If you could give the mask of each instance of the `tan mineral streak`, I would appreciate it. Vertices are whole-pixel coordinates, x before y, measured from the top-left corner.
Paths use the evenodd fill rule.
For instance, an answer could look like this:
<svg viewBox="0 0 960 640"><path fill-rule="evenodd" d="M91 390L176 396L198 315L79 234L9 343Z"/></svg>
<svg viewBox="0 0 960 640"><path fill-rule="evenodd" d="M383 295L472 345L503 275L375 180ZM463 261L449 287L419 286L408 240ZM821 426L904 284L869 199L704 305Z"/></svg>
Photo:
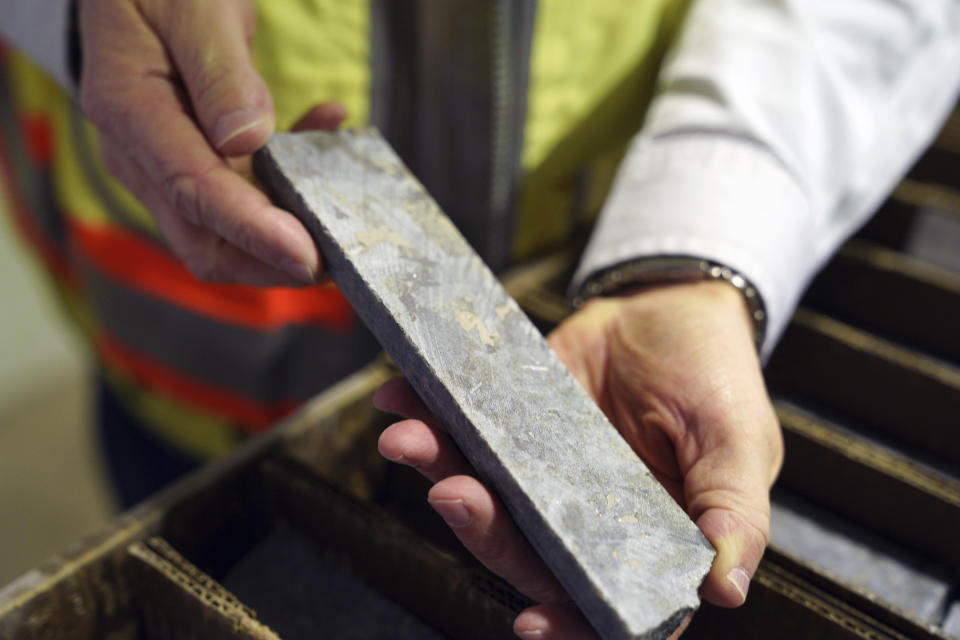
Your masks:
<svg viewBox="0 0 960 640"><path fill-rule="evenodd" d="M392 231L385 229L372 229L368 230L355 232L355 237L364 247L368 249L385 242L402 248L412 248L409 242L402 236Z"/></svg>
<svg viewBox="0 0 960 640"><path fill-rule="evenodd" d="M476 330L482 343L489 346L496 346L496 341L499 337L498 333L489 331L482 319L478 317L475 313L465 310L457 310L454 315L455 319L464 331L469 332Z"/></svg>

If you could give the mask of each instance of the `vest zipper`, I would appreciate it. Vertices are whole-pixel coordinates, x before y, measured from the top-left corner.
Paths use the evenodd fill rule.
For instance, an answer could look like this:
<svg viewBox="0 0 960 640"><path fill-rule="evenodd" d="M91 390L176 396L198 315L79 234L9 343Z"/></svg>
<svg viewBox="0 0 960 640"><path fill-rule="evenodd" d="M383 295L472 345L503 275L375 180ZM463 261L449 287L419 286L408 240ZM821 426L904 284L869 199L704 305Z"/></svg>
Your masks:
<svg viewBox="0 0 960 640"><path fill-rule="evenodd" d="M532 0L492 0L491 57L491 110L490 169L489 197L490 219L486 241L487 262L496 269L507 265L509 260L514 209L521 169L522 139L526 113L526 96L529 80L529 60L536 3Z"/></svg>

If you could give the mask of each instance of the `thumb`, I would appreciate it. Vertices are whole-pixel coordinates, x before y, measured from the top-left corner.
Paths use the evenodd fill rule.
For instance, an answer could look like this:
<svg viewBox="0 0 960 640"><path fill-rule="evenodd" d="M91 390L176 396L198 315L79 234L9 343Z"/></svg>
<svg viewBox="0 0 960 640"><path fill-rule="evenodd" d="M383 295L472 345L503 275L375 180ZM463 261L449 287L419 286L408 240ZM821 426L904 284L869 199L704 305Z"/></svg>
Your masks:
<svg viewBox="0 0 960 640"><path fill-rule="evenodd" d="M701 589L701 594L704 599L716 605L726 607L737 607L745 601L750 583L756 571L768 541L767 529L761 529L736 512L721 508L714 508L706 511L696 520L696 524L716 549L717 554Z"/></svg>
<svg viewBox="0 0 960 640"><path fill-rule="evenodd" d="M713 420L702 442L699 456L684 476L684 494L688 512L718 553L700 591L704 599L718 606L735 607L745 602L750 582L755 573L769 540L770 524L770 505L769 490L782 464L782 440L777 419L768 401L758 401L752 412L728 415L727 419Z"/></svg>
<svg viewBox="0 0 960 640"><path fill-rule="evenodd" d="M169 49L188 94L195 117L211 145L224 156L235 156L248 154L265 144L275 126L273 102L268 89L253 64L248 45L248 35L252 33L253 15L248 3L232 1L224 2L151 3L153 15L148 17Z"/></svg>

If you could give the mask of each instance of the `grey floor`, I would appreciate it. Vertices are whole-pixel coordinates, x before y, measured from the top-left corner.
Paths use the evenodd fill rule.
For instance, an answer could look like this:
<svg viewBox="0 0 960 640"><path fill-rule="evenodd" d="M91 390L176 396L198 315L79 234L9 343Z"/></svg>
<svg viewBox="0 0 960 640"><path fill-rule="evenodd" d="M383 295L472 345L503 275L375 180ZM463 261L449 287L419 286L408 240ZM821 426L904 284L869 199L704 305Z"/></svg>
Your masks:
<svg viewBox="0 0 960 640"><path fill-rule="evenodd" d="M0 586L85 536L94 533L108 524L114 509L101 472L90 428L90 393L88 387L88 360L83 350L58 311L55 300L46 287L35 259L14 236L9 216L0 203Z"/></svg>

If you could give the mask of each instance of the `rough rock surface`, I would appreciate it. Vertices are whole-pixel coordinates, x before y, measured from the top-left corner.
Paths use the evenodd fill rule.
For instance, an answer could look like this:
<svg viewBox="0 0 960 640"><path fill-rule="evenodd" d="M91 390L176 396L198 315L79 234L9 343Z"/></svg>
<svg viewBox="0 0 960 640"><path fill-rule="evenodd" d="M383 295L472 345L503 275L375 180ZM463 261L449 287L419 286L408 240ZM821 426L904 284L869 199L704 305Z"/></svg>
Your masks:
<svg viewBox="0 0 960 640"><path fill-rule="evenodd" d="M255 171L278 203L299 216L317 241L331 276L483 478L493 486L526 536L603 638L665 638L698 603L697 590L713 559L712 547L641 462L479 258L376 131L365 131L276 135L254 158Z"/></svg>

